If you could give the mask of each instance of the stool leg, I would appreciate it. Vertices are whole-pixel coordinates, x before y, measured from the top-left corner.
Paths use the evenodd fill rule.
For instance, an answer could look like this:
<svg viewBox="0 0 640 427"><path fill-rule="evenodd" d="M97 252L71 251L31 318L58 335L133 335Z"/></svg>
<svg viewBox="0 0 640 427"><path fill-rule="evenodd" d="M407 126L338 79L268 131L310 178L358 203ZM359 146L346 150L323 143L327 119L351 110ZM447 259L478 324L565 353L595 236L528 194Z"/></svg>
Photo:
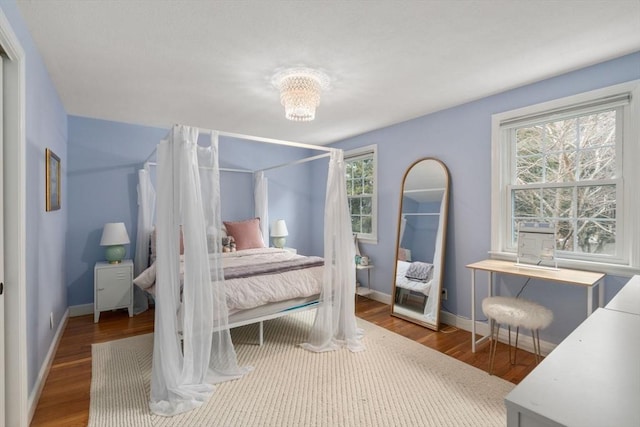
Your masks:
<svg viewBox="0 0 640 427"><path fill-rule="evenodd" d="M489 374L492 375L495 357L497 346L497 339L499 335L500 324L491 319L491 338L490 345L491 343L490 349L489 370ZM496 330L497 327L497 332Z"/></svg>
<svg viewBox="0 0 640 427"><path fill-rule="evenodd" d="M493 353L494 339L493 341L494 329L495 325L493 319L489 319L490 333L490 344L489 355L488 368L488 372L491 376L492 355Z"/></svg>
<svg viewBox="0 0 640 427"><path fill-rule="evenodd" d="M517 355L519 331L519 327L520 326L516 327L516 333L515 346L513 355L513 359L512 360L511 353L511 329L509 326L509 359L511 364L514 365L516 364L516 359Z"/></svg>
<svg viewBox="0 0 640 427"><path fill-rule="evenodd" d="M508 329L508 344L509 358L510 364L512 359L511 352L511 327L509 324Z"/></svg>
<svg viewBox="0 0 640 427"><path fill-rule="evenodd" d="M511 361L511 327L512 326L508 325L508 341L509 357L510 363Z"/></svg>
<svg viewBox="0 0 640 427"><path fill-rule="evenodd" d="M536 364L538 364L541 358L541 351L539 339L539 330L532 330L532 336L534 347L534 351L536 360Z"/></svg>

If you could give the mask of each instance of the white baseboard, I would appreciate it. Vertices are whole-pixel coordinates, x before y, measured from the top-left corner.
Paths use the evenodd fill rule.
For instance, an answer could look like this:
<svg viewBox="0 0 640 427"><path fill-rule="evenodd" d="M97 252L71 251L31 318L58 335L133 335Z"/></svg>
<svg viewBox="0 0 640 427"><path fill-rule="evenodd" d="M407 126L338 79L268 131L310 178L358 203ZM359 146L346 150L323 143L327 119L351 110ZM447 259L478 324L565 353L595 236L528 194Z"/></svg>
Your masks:
<svg viewBox="0 0 640 427"><path fill-rule="evenodd" d="M375 290L371 290L371 291L366 293L366 295L361 295L364 296L370 299L383 303L387 305L390 305L391 301L391 296L388 294L383 293Z"/></svg>
<svg viewBox="0 0 640 427"><path fill-rule="evenodd" d="M28 399L28 418L30 424L32 421L37 405L45 384L48 375L54 359L68 319L70 310L67 308L59 324L49 349L40 370L34 387Z"/></svg>
<svg viewBox="0 0 640 427"><path fill-rule="evenodd" d="M87 304L71 306L68 309L69 313L69 317L76 317L91 314L95 313L94 312L94 303L89 303L91 304Z"/></svg>

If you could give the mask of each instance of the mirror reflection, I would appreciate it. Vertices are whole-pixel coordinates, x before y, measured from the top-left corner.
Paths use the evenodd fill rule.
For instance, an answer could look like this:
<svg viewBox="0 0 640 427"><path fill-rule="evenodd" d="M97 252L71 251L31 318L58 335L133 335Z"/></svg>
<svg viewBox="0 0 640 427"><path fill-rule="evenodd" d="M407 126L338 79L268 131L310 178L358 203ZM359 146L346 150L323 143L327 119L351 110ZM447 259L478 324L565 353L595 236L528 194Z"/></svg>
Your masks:
<svg viewBox="0 0 640 427"><path fill-rule="evenodd" d="M413 163L406 172L403 179L398 226L395 279L393 288L392 315L414 322L435 330L439 329L439 319L446 234L449 182L449 173L443 162L433 158L424 158Z"/></svg>

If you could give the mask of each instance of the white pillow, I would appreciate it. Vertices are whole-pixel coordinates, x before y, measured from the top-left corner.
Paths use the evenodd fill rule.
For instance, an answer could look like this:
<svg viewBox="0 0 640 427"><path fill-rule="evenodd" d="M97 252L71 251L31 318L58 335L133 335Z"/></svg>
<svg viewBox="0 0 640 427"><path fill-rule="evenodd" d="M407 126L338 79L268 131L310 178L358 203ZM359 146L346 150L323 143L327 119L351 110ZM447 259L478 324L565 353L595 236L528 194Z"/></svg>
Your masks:
<svg viewBox="0 0 640 427"><path fill-rule="evenodd" d="M155 261L150 267L146 269L135 278L134 277L133 283L145 290L149 288L155 284L156 270Z"/></svg>

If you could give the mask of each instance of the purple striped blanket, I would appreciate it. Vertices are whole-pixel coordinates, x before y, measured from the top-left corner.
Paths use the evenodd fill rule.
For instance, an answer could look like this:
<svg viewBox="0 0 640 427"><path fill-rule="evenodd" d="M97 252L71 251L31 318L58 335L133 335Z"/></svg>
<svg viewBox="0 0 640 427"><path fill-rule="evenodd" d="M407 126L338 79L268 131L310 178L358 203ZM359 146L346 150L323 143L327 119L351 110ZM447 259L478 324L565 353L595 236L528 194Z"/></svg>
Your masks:
<svg viewBox="0 0 640 427"><path fill-rule="evenodd" d="M324 265L324 259L320 257L311 256L309 257L302 257L283 261L279 261L271 263L264 263L253 265L230 267L224 268L224 275L225 279L232 279L249 277L259 275L274 274Z"/></svg>

